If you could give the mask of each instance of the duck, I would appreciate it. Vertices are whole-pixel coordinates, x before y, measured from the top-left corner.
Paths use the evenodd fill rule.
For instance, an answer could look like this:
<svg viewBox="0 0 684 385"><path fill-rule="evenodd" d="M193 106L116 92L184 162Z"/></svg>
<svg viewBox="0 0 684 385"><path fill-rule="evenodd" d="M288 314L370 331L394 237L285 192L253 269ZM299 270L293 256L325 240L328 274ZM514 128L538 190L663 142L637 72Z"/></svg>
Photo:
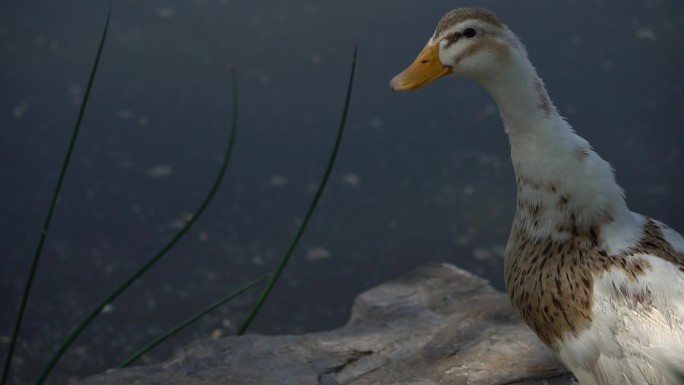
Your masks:
<svg viewBox="0 0 684 385"><path fill-rule="evenodd" d="M516 184L516 208L504 258L504 282L510 300L526 324L583 385L643 384L656 385L684 384L684 238L672 228L652 218L631 212L611 166L559 115L521 40L489 9L465 7L452 10L441 18L433 34L413 62L389 82L394 92L414 90L449 74L474 79L490 93L497 105L510 145Z"/></svg>

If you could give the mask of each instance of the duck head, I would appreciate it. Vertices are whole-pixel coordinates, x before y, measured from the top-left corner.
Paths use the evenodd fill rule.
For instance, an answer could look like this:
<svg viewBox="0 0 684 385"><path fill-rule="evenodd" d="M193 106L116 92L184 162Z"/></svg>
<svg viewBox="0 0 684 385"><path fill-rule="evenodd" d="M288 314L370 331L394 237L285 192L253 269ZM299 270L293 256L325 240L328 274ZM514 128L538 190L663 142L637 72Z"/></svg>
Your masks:
<svg viewBox="0 0 684 385"><path fill-rule="evenodd" d="M433 35L413 63L390 81L390 86L393 91L406 91L416 89L438 78L451 74L473 78L483 83L489 78L502 71L511 61L512 55L519 53L526 55L519 40L491 11L481 8L461 8L450 11L442 17Z"/></svg>

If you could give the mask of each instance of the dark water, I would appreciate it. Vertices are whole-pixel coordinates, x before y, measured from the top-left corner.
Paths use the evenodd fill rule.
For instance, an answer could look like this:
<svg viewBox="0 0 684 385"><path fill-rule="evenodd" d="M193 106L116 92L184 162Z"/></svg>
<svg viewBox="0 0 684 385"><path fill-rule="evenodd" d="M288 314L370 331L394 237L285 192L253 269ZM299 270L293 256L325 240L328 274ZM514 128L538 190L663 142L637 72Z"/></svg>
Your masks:
<svg viewBox="0 0 684 385"><path fill-rule="evenodd" d="M38 271L12 373L15 384L31 382L65 333L93 306L157 251L175 232L185 216L196 209L218 171L231 115L229 66L238 67L240 90L239 130L233 160L219 194L188 236L152 271L117 301L77 342L54 371L53 383L63 383L110 368L158 333L253 278L274 269L309 204L327 161L338 123L354 44L359 46L358 67L347 132L331 179L314 217L280 283L253 326L253 333L298 333L324 330L344 325L355 294L430 261L446 261L469 269L502 288L502 254L514 208L514 182L507 141L491 98L472 80L446 79L410 94L391 94L387 81L414 59L444 12L461 3L410 1L147 1L115 1L110 31L82 129ZM648 214L684 232L682 167L684 144L684 6L679 1L541 1L473 2L492 8L523 40L560 111L616 169L632 210ZM0 333L5 351L20 295L95 54L106 13L105 1L13 1L0 2L0 220L1 296ZM234 333L256 295L254 291L225 306L153 352L145 361L161 360L191 340Z"/></svg>

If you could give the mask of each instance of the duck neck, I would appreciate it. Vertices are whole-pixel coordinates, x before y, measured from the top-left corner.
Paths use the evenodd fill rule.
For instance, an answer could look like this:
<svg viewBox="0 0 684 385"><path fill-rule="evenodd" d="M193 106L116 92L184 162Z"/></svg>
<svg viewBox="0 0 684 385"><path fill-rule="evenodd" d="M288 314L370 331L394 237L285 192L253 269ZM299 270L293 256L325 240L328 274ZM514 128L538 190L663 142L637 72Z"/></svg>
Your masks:
<svg viewBox="0 0 684 385"><path fill-rule="evenodd" d="M630 214L624 201L622 190L617 184L611 166L592 149L587 141L576 134L565 120L561 118L549 97L542 81L523 52L516 52L506 69L481 82L490 92L498 105L511 146L511 155L517 182L517 207L514 225L534 238L552 238L562 241L580 233L586 233L599 226L621 219L629 220Z"/></svg>

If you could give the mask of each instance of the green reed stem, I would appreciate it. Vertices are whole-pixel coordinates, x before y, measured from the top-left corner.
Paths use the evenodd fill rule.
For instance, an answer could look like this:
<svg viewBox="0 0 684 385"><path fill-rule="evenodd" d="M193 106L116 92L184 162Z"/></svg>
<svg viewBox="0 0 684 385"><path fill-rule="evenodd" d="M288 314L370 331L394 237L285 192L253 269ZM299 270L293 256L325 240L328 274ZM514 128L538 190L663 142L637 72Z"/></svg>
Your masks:
<svg viewBox="0 0 684 385"><path fill-rule="evenodd" d="M35 275L41 258L42 252L50 226L53 214L78 136L91 89L101 56L109 25L112 6L110 2L104 29L85 92L83 101L80 108L77 119L66 154L64 158L60 172L40 234L39 240L29 272L23 293L7 353L4 365L2 377L0 384L5 385L7 381L16 344L21 327L25 311L31 291Z"/></svg>
<svg viewBox="0 0 684 385"><path fill-rule="evenodd" d="M235 70L231 68L231 72L233 79L232 93L233 101L233 111L229 137L227 143L224 159L219 172L210 191L192 217L178 233L145 264L91 311L87 317L82 320L63 342L55 354L44 369L35 385L41 385L66 350L89 324L99 315L104 307L110 303L153 266L181 239L190 228L199 218L213 198L224 176L232 154L237 124L238 101L237 82Z"/></svg>
<svg viewBox="0 0 684 385"><path fill-rule="evenodd" d="M220 306L236 297L257 285L267 279L271 275L269 274L259 278L244 286L238 290L218 301L194 315L182 322L176 325L163 334L158 337L126 359L126 360L117 367L122 368L127 367L143 355L156 346L170 337Z"/></svg>
<svg viewBox="0 0 684 385"><path fill-rule="evenodd" d="M356 63L357 49L355 46L351 69L342 116L340 123L336 140L322 180L307 212L279 265L248 316L248 317L241 326L237 334L240 335L244 334L259 311L272 290L288 262L314 211L326 185L332 170L342 138L349 107Z"/></svg>

